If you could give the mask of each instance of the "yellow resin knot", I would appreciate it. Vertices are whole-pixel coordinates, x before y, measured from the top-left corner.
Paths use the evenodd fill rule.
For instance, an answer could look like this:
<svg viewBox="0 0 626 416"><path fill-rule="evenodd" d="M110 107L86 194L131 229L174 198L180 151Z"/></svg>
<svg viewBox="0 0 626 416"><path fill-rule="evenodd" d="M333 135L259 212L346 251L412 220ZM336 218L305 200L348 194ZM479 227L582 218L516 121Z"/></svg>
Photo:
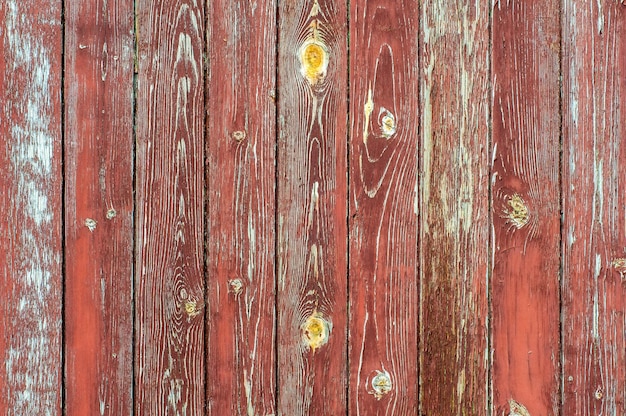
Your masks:
<svg viewBox="0 0 626 416"><path fill-rule="evenodd" d="M320 42L316 40L310 40L312 41L305 42L300 51L301 74L308 80L311 85L315 85L325 77L328 64L328 55L325 46Z"/></svg>

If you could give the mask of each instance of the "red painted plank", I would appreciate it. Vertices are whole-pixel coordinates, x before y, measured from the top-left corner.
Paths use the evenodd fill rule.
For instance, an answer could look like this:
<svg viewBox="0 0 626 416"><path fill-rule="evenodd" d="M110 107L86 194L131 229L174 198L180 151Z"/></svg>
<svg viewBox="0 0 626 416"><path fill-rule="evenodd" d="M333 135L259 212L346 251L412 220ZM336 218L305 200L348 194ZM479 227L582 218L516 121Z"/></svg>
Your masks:
<svg viewBox="0 0 626 416"><path fill-rule="evenodd" d="M119 415L132 413L132 352L133 312L132 308L133 190L133 5L120 1L115 2L83 0L66 2L65 15L65 152L66 278L65 289L66 413L80 415Z"/></svg>
<svg viewBox="0 0 626 416"><path fill-rule="evenodd" d="M492 50L493 114L492 216L494 233L493 274L491 279L493 362L493 414L511 413L537 415L559 414L559 268L560 262L559 139L560 131L559 96L559 2L555 0L546 1L496 2L493 7Z"/></svg>
<svg viewBox="0 0 626 416"><path fill-rule="evenodd" d="M62 69L61 2L36 0L6 0L0 3L0 39L3 58L0 64L0 163L0 204L3 214L0 223L0 291L3 301L0 310L0 354L3 364L0 371L0 413L7 415L51 415L61 413L61 384L62 224L61 119L61 77Z"/></svg>
<svg viewBox="0 0 626 416"><path fill-rule="evenodd" d="M198 4L180 0L139 0L136 5L138 70L136 108L137 137L136 224L136 379L135 410L138 415L200 414L205 407L204 282L204 78L203 60L204 36L204 8Z"/></svg>
<svg viewBox="0 0 626 416"><path fill-rule="evenodd" d="M421 349L420 353L421 375L421 412L428 415L488 415L488 327L487 268L489 244L489 101L490 87L489 70L490 10L487 2L452 2L445 0L428 0L422 6L422 124L423 150L421 159L422 183L420 261L421 279Z"/></svg>
<svg viewBox="0 0 626 416"><path fill-rule="evenodd" d="M418 414L418 313L419 309L417 268L418 256L418 204L417 187L419 98L418 35L419 29L418 2L411 0L396 1L357 1L350 6L350 99L351 103L350 160L350 369L350 389L349 406L351 414Z"/></svg>
<svg viewBox="0 0 626 416"><path fill-rule="evenodd" d="M209 413L216 415L275 415L275 272L275 147L276 1L260 2L256 8L252 3L216 0L208 2L208 50L209 66L208 91L207 160L208 196L207 212L208 230L207 245L208 289L207 356Z"/></svg>
<svg viewBox="0 0 626 416"><path fill-rule="evenodd" d="M347 185L346 181L347 59L347 13L345 3L325 0L300 0L280 3L279 64L278 207L277 240L278 284L278 413L286 415L330 414L337 415L344 413L346 406L346 286L347 264L346 245Z"/></svg>
<svg viewBox="0 0 626 416"><path fill-rule="evenodd" d="M626 220L624 216L626 175L623 168L626 163L626 127L623 111L626 106L626 41L623 30L626 26L626 6L616 1L603 0L598 2L564 3L563 16L564 63L563 106L563 192L563 307L564 415L626 415L626 259Z"/></svg>

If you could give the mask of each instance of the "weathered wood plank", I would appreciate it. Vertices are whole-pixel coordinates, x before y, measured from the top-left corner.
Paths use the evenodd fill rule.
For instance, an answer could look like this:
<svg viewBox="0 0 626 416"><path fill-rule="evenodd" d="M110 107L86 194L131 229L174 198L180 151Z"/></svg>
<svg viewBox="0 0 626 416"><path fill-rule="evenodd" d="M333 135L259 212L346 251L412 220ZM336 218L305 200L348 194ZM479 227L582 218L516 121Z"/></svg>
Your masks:
<svg viewBox="0 0 626 416"><path fill-rule="evenodd" d="M204 5L180 0L137 0L136 12L138 67L136 114L137 133L136 228L136 411L138 415L201 414L205 406L204 285L204 82L203 56L204 36Z"/></svg>
<svg viewBox="0 0 626 416"><path fill-rule="evenodd" d="M350 158L350 354L350 390L349 405L351 414L418 414L418 335L419 289L417 273L418 251L418 180L419 94L418 40L419 30L418 2L411 0L397 1L377 0L356 2L351 5L350 26L350 99L351 103Z"/></svg>
<svg viewBox="0 0 626 416"><path fill-rule="evenodd" d="M83 0L65 3L65 214L66 218L65 239L66 260L65 309L66 391L65 410L68 414L93 415L132 415L132 372L133 296L132 292L133 218L133 3Z"/></svg>
<svg viewBox="0 0 626 416"><path fill-rule="evenodd" d="M623 167L626 163L626 126L623 111L626 106L626 40L623 30L626 26L626 6L617 1L602 0L597 2L563 3L564 78L563 89L563 192L564 214L563 235L563 328L564 392L563 415L626 415L626 279L626 220L624 216L626 175Z"/></svg>
<svg viewBox="0 0 626 416"><path fill-rule="evenodd" d="M559 414L559 359L560 355L559 300L560 235L559 148L560 123L559 104L559 51L560 47L559 2L555 0L544 1L495 2L493 6L492 38L493 126L492 207L493 233L493 274L491 279L493 362L493 414L511 413L537 415Z"/></svg>
<svg viewBox="0 0 626 416"><path fill-rule="evenodd" d="M208 229L207 245L208 289L207 356L209 413L216 415L268 415L275 414L275 224L275 149L276 1L264 1L255 6L251 2L208 1L208 52L209 56L207 145Z"/></svg>
<svg viewBox="0 0 626 416"><path fill-rule="evenodd" d="M347 13L345 3L325 0L299 0L279 4L279 70L278 207L277 239L278 285L278 413L286 415L341 414L345 412L346 388L347 229L346 132L347 108Z"/></svg>
<svg viewBox="0 0 626 416"><path fill-rule="evenodd" d="M490 11L488 2L452 2L445 0L428 0L422 6L422 85L421 89L422 105L422 199L420 212L421 330L420 364L421 368L421 412L428 415L488 415L488 327L487 266L489 243L489 100L490 86L489 71Z"/></svg>
<svg viewBox="0 0 626 416"><path fill-rule="evenodd" d="M61 6L59 1L7 0L0 3L0 39L3 58L0 63L0 165L0 204L3 214L0 224L0 290L3 300L0 310L0 352L3 362L0 372L0 413L7 415L46 415L61 414L61 405L62 243L61 98L62 49Z"/></svg>

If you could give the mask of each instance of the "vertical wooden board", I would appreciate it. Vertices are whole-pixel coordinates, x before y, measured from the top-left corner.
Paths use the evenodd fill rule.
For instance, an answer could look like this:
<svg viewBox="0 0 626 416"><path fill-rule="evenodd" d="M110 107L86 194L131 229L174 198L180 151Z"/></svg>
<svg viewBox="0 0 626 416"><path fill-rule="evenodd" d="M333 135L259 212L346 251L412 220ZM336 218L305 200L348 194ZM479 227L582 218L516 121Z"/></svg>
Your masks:
<svg viewBox="0 0 626 416"><path fill-rule="evenodd" d="M492 287L493 397L494 414L511 413L537 415L559 414L559 362L560 352L559 317L560 217L559 176L560 127L559 100L559 60L560 44L559 3L555 0L542 1L498 2L493 4L492 41L493 118L492 215L494 239Z"/></svg>
<svg viewBox="0 0 626 416"><path fill-rule="evenodd" d="M626 204L624 165L626 161L626 127L623 111L626 106L626 41L623 30L626 26L626 6L616 1L563 3L564 78L563 89L563 150L563 213L563 360L564 392L563 415L592 415L626 415L626 223L624 208Z"/></svg>
<svg viewBox="0 0 626 416"><path fill-rule="evenodd" d="M417 266L418 258L418 187L417 183L419 116L419 97L418 36L419 28L418 1L408 0L395 2L378 0L351 4L350 27L350 100L351 104L350 159L350 335L349 339L350 387L349 405L351 414L401 415L418 414L418 314L419 290Z"/></svg>
<svg viewBox="0 0 626 416"><path fill-rule="evenodd" d="M127 1L83 0L66 2L65 13L65 166L66 264L65 305L66 397L65 410L68 414L93 415L119 415L132 413L132 369L133 297L132 292L133 216L133 7Z"/></svg>
<svg viewBox="0 0 626 416"><path fill-rule="evenodd" d="M62 353L61 339L62 317L62 221L61 118L62 33L61 28L61 5L59 1L7 0L0 3L0 39L3 57L0 67L0 176L0 205L3 215L0 225L0 290L3 300L0 310L0 325L3 335L0 340L0 353L4 361L0 371L0 413L8 415L52 415L61 413Z"/></svg>
<svg viewBox="0 0 626 416"><path fill-rule="evenodd" d="M490 87L489 72L490 10L487 2L451 2L444 0L429 0L422 3L422 139L422 198L420 214L421 328L420 374L421 386L421 412L428 415L488 415L488 325L487 268L489 244L489 100Z"/></svg>
<svg viewBox="0 0 626 416"><path fill-rule="evenodd" d="M204 75L203 61L204 33L204 4L179 0L138 0L136 6L136 20L138 64L136 110L137 137L136 182L136 380L135 409L138 415L201 414L205 406L204 283Z"/></svg>
<svg viewBox="0 0 626 416"><path fill-rule="evenodd" d="M210 415L275 415L275 256L275 148L276 2L267 0L256 7L251 3L216 0L208 2L208 49L209 53L207 151L208 204L207 208L208 222L207 259L208 279L207 366L208 374L207 391Z"/></svg>
<svg viewBox="0 0 626 416"><path fill-rule="evenodd" d="M278 283L278 415L341 414L345 412L346 388L347 228L346 133L347 111L347 12L344 2L307 0L279 3L279 103L277 239Z"/></svg>

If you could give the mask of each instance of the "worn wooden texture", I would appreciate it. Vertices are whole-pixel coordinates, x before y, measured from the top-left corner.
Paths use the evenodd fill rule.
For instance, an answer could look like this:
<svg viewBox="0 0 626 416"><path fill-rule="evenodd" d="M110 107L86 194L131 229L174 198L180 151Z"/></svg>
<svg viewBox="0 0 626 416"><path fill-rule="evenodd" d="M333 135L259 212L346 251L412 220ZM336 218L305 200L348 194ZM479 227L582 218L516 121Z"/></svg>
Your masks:
<svg viewBox="0 0 626 416"><path fill-rule="evenodd" d="M138 0L136 7L137 54L138 68L136 111L137 146L136 215L136 381L135 408L137 414L163 415L168 414L202 414L205 405L204 286L204 72L203 58L204 38L204 8L196 2L176 0Z"/></svg>
<svg viewBox="0 0 626 416"><path fill-rule="evenodd" d="M275 223L275 149L276 1L264 1L255 6L251 3L218 0L208 2L208 62L207 186L208 190L207 282L209 315L207 325L207 388L209 415L270 415L275 413Z"/></svg>
<svg viewBox="0 0 626 416"><path fill-rule="evenodd" d="M278 415L343 414L346 406L347 278L347 183L346 179L347 67L347 12L345 3L323 0L301 0L279 3L279 84L278 105L279 115L277 205L278 273L277 277L278 337Z"/></svg>
<svg viewBox="0 0 626 416"><path fill-rule="evenodd" d="M419 288L417 276L418 246L418 186L417 181L419 122L419 94L418 42L419 22L417 1L407 0L396 2L378 0L351 4L350 26L351 42L350 75L351 118L350 141L350 293L350 390L349 405L351 414L416 414L418 407L418 306Z"/></svg>
<svg viewBox="0 0 626 416"><path fill-rule="evenodd" d="M65 12L66 31L65 42L65 231L66 268L65 283L65 322L66 386L65 411L71 415L132 415L133 358L132 353L133 314L132 304L133 194L133 6L121 1L115 2L83 0L66 3Z"/></svg>
<svg viewBox="0 0 626 416"><path fill-rule="evenodd" d="M421 345L420 357L421 375L421 412L427 415L486 415L488 406L488 326L487 265L489 245L489 81L489 6L487 2L450 2L446 0L430 0L422 3L422 70L421 74L422 120L422 198L420 215Z"/></svg>
<svg viewBox="0 0 626 416"><path fill-rule="evenodd" d="M626 415L626 219L623 214L626 203L624 165L626 161L626 125L623 112L626 107L626 40L623 30L626 26L626 6L617 1L603 1L584 3L564 2L563 15L563 77L563 192L563 348L564 380L563 415Z"/></svg>
<svg viewBox="0 0 626 416"><path fill-rule="evenodd" d="M497 414L508 412L522 414L526 411L531 415L559 414L559 362L560 358L559 313L560 216L559 163L560 118L559 109L559 57L560 49L559 2L555 0L542 1L496 2L493 6L492 38L493 126L492 206L493 234L493 273L491 281L493 364L493 411Z"/></svg>
<svg viewBox="0 0 626 416"><path fill-rule="evenodd" d="M0 41L3 57L0 63L0 165L0 204L3 214L0 224L0 290L3 300L0 310L0 352L3 364L0 371L0 413L7 415L51 415L60 413L61 405L62 346L61 341L62 313L62 243L61 98L62 49L61 4L57 1L7 0L0 3Z"/></svg>

